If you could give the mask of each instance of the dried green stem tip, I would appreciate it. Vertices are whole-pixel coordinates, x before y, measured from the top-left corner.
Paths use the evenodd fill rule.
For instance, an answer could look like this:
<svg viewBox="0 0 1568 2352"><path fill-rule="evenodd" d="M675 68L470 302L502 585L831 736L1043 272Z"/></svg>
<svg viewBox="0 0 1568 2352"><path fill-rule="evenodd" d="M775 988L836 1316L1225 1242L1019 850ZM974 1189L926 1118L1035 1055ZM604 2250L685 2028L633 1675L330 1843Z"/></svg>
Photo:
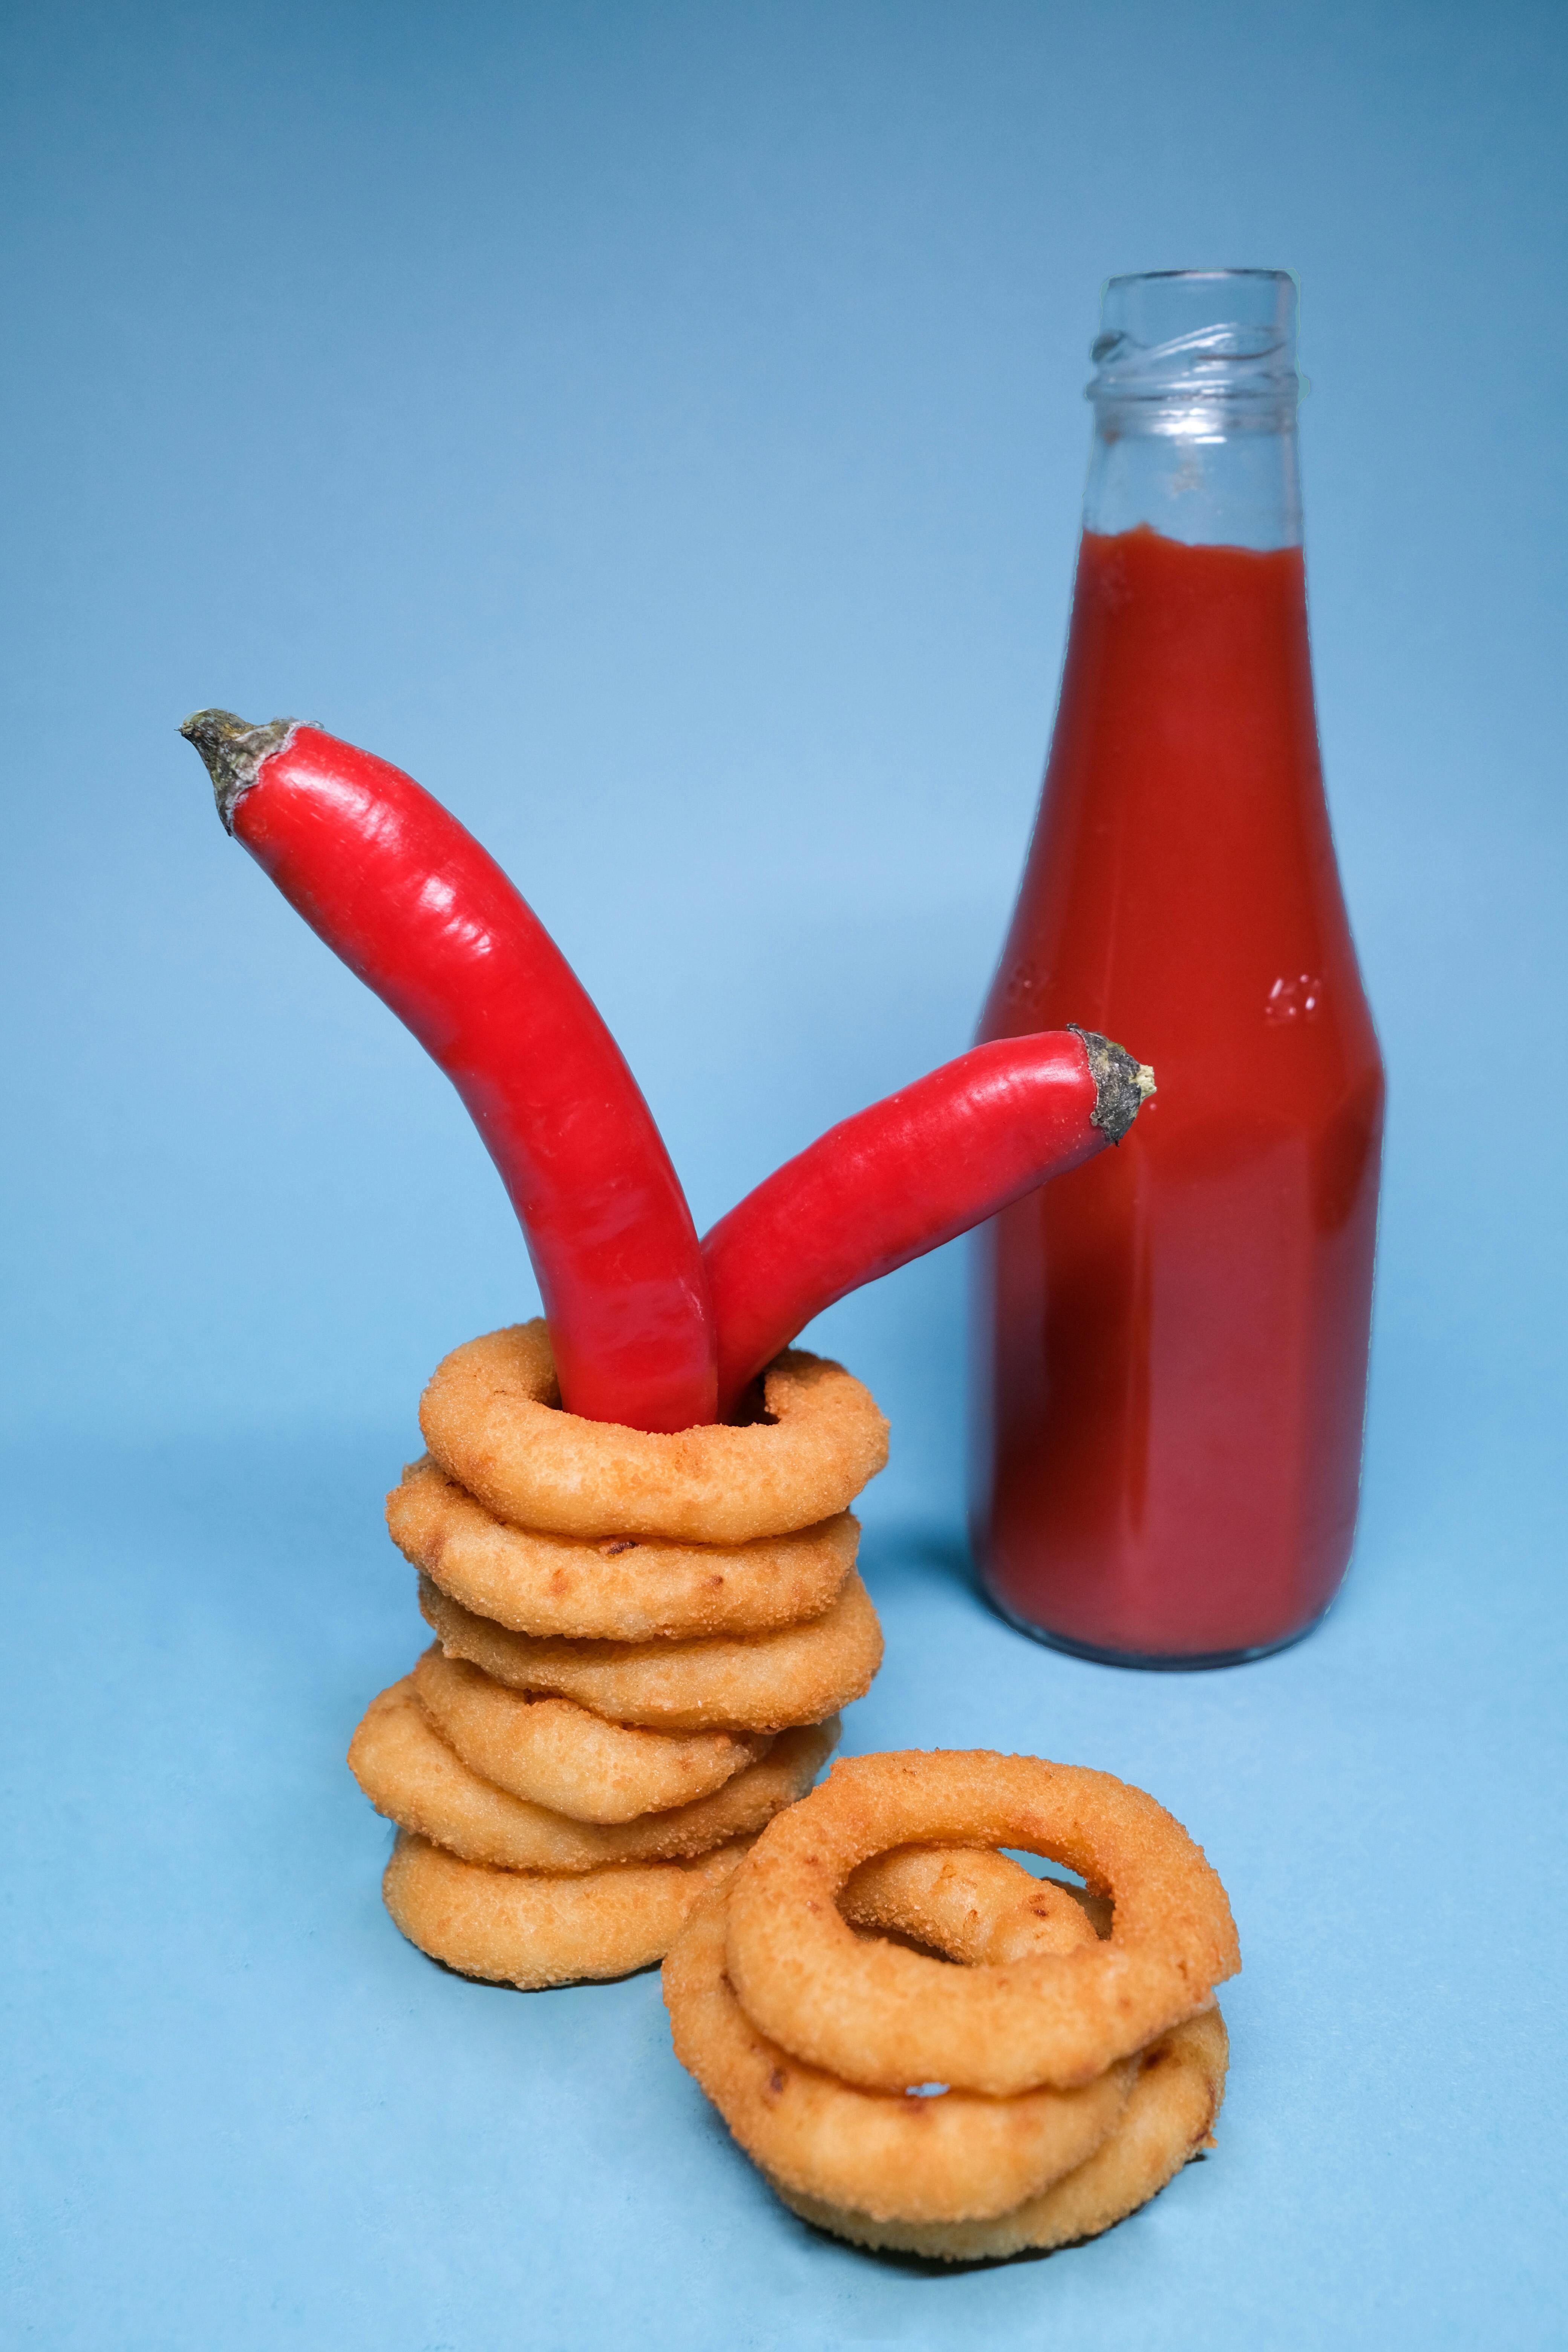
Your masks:
<svg viewBox="0 0 1568 2352"><path fill-rule="evenodd" d="M1156 1091L1152 1067L1137 1062L1124 1048L1101 1035L1068 1022L1067 1028L1081 1039L1096 1088L1096 1103L1089 1122L1105 1133L1111 1143L1118 1144L1131 1125L1146 1099Z"/></svg>
<svg viewBox="0 0 1568 2352"><path fill-rule="evenodd" d="M181 735L193 744L202 757L211 777L218 814L226 832L233 834L233 811L238 799L253 785L263 760L286 743L300 722L283 718L254 727L229 711L213 709L195 712L178 729Z"/></svg>

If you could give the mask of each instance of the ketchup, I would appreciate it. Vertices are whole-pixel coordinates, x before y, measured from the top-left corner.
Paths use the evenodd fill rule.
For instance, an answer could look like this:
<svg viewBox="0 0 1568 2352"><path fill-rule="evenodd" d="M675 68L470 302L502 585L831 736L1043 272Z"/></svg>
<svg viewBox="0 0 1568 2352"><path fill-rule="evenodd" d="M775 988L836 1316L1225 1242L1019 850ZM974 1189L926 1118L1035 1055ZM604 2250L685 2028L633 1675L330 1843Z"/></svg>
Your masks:
<svg viewBox="0 0 1568 2352"><path fill-rule="evenodd" d="M985 1040L1076 1023L1112 1037L1153 1066L1159 1090L1121 1145L1005 1211L985 1231L976 1284L973 1537L987 1591L1005 1614L1059 1645L1127 1664L1212 1664L1275 1649L1310 1628L1333 1598L1350 1557L1358 1497L1384 1101L1384 1074L1341 892L1319 764L1300 547L1184 543L1146 525L1083 536L1060 702L1037 827L981 1035Z"/></svg>

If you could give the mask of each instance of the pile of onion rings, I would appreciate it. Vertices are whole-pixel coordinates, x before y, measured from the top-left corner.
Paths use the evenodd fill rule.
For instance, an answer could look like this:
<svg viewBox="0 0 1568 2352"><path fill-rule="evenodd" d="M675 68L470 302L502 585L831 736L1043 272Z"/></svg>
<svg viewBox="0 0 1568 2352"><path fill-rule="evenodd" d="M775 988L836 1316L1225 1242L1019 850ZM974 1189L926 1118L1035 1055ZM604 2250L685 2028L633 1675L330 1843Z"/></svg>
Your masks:
<svg viewBox="0 0 1568 2352"><path fill-rule="evenodd" d="M394 1921L423 1950L462 1972L529 1988L619 1975L661 1958L695 1906L722 1885L759 1831L808 1790L838 1738L838 1710L867 1689L882 1658L881 1629L854 1564L859 1528L847 1506L886 1458L886 1425L864 1388L835 1364L789 1350L766 1373L756 1420L662 1435L584 1420L562 1410L542 1321L467 1343L437 1368L420 1409L431 1456L411 1466L387 1503L392 1537L419 1572L420 1607L437 1639L405 1678L375 1698L355 1733L348 1760L365 1795L401 1832L383 1887Z"/></svg>
<svg viewBox="0 0 1568 2352"><path fill-rule="evenodd" d="M849 2241L944 2259L970 2260L1054 2246L1096 2234L1147 2200L1205 2143L1224 2091L1227 2046L1213 1989L1240 1967L1230 1908L1219 1880L1181 1825L1143 1793L1103 1773L989 1753L905 1753L841 1761L822 1786L773 1821L721 1885L702 1894L664 1964L664 1986L677 2053L786 2204L808 2221ZM1067 1864L1086 1881L1082 1888L1036 1877L994 1850L1005 1845Z"/></svg>

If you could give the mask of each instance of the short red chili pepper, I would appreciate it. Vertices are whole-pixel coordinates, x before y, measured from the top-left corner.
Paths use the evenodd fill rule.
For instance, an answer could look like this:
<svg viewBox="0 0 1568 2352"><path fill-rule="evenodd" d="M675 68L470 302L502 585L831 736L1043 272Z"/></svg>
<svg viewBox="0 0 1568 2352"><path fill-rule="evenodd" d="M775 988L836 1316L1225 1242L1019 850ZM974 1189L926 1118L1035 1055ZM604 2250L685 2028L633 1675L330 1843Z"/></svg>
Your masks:
<svg viewBox="0 0 1568 2352"><path fill-rule="evenodd" d="M439 803L400 770L315 728L283 719L255 728L226 712L206 710L182 727L210 769L221 818L321 938L397 1014L455 1084L497 1166L520 1219L541 1289L566 1408L584 1417L666 1433L714 1420L715 1347L704 1276L689 1208L649 1110L614 1039L560 950L497 863Z"/></svg>
<svg viewBox="0 0 1568 2352"><path fill-rule="evenodd" d="M709 1232L702 1245L719 1342L720 1412L731 1413L752 1378L816 1314L847 1294L982 1223L1017 1198L1121 1139L1153 1087L1152 1072L1098 1034L1071 1028L984 1044L832 1129L759 1185Z"/></svg>

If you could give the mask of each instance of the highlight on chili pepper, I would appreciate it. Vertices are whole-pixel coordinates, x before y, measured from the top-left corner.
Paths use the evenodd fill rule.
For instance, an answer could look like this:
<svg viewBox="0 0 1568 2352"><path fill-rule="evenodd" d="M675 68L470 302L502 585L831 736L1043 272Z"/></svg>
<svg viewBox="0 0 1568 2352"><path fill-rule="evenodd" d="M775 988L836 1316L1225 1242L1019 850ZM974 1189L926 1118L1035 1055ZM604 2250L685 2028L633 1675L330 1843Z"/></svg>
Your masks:
<svg viewBox="0 0 1568 2352"><path fill-rule="evenodd" d="M439 802L399 769L312 726L286 719L254 727L225 710L198 711L180 729L208 766L221 819L321 938L403 1021L455 1085L501 1177L521 1223L543 1300L563 1403L576 1416L659 1433L710 1423L715 1417L715 1343L697 1235L687 1201L649 1109L612 1034L550 935L497 863Z"/></svg>
<svg viewBox="0 0 1568 2352"><path fill-rule="evenodd" d="M718 1335L720 1412L731 1413L751 1380L812 1318L845 1295L971 1229L1025 1194L1121 1140L1154 1087L1153 1072L1118 1045L1072 1025L982 1045L836 1126L763 1181L711 1229L701 1244Z"/></svg>

